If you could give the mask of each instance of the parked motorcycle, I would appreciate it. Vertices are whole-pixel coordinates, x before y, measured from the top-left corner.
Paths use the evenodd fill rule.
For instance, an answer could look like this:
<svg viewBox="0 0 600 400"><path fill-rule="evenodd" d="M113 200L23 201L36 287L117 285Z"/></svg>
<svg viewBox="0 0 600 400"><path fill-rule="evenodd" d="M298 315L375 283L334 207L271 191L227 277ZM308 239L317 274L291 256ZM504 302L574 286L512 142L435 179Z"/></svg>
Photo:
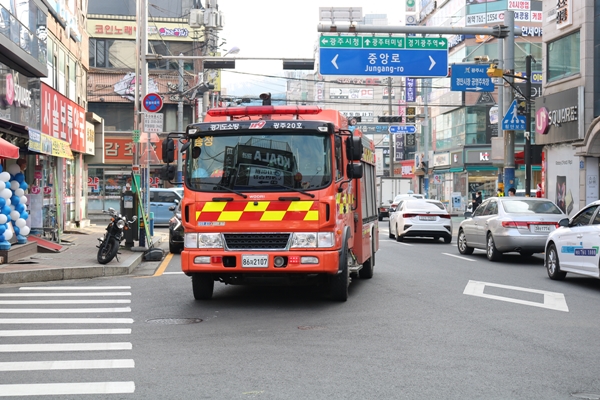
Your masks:
<svg viewBox="0 0 600 400"><path fill-rule="evenodd" d="M107 211L103 210L103 213L107 213L110 215L111 219L107 227L103 238L99 238L100 243L97 247L99 248L97 256L97 261L101 264L107 264L114 258L117 256L120 244L124 239L124 230L131 229L130 224L136 221L137 217L135 215L131 221L127 221L126 217L116 212L112 207Z"/></svg>

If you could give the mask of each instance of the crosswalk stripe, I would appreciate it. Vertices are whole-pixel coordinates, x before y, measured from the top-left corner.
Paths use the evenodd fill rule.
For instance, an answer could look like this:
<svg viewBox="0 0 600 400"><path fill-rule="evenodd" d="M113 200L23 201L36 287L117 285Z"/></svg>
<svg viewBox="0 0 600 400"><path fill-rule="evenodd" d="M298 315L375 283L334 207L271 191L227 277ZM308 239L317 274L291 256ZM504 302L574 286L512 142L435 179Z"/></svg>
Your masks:
<svg viewBox="0 0 600 400"><path fill-rule="evenodd" d="M65 297L88 296L131 296L131 292L107 292L85 293L74 293L69 293L0 293L0 297Z"/></svg>
<svg viewBox="0 0 600 400"><path fill-rule="evenodd" d="M0 337L22 337L45 336L58 336L81 335L93 335L116 334L131 334L132 329L58 329L56 330L0 330Z"/></svg>
<svg viewBox="0 0 600 400"><path fill-rule="evenodd" d="M136 390L134 382L86 382L84 383L56 383L34 384L14 384L0 385L0 396L20 396L43 395L68 395L91 394L103 394L132 393Z"/></svg>
<svg viewBox="0 0 600 400"><path fill-rule="evenodd" d="M25 308L5 308L7 309L0 308L0 313L67 313L116 313L131 312L131 307L118 307L116 308L31 308L33 309Z"/></svg>
<svg viewBox="0 0 600 400"><path fill-rule="evenodd" d="M76 360L54 361L39 361L17 362L0 362L0 372L19 371L59 370L70 370L75 369L79 370L88 369L101 369L124 368L134 368L134 360L130 359L108 359L104 360Z"/></svg>
<svg viewBox="0 0 600 400"><path fill-rule="evenodd" d="M48 287L20 287L19 290L37 290L41 291L50 290L127 290L131 289L131 286L79 286L81 287L73 286L52 286Z"/></svg>
<svg viewBox="0 0 600 400"><path fill-rule="evenodd" d="M127 323L125 324L133 323L133 319L129 318L35 318L31 319L25 318L7 318L5 319L0 319L0 324L65 324L88 323L92 324L117 323Z"/></svg>
<svg viewBox="0 0 600 400"><path fill-rule="evenodd" d="M133 345L129 342L112 342L108 343L60 343L38 344L12 344L0 345L0 353L31 352L39 352L82 351L98 351L121 350L131 350Z"/></svg>
<svg viewBox="0 0 600 400"><path fill-rule="evenodd" d="M39 300L0 300L0 305L16 305L49 304L53 305L58 304L130 304L132 300L126 299L112 299L114 300L103 299L91 300L93 299L70 300L52 300L48 299L46 300L43 299Z"/></svg>

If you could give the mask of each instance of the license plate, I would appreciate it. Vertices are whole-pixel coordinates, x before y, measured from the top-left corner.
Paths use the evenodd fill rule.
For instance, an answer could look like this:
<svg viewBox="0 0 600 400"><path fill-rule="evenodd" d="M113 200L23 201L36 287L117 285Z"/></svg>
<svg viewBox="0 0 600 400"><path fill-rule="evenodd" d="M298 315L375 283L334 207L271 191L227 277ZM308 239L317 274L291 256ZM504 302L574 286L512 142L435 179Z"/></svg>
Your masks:
<svg viewBox="0 0 600 400"><path fill-rule="evenodd" d="M551 230L551 226L549 225L535 225L531 228L533 228L533 232L538 233L550 232Z"/></svg>
<svg viewBox="0 0 600 400"><path fill-rule="evenodd" d="M267 268L269 263L269 259L268 255L242 255L242 267L255 268Z"/></svg>
<svg viewBox="0 0 600 400"><path fill-rule="evenodd" d="M424 221L434 221L438 218L435 216L421 216L420 215L419 220Z"/></svg>

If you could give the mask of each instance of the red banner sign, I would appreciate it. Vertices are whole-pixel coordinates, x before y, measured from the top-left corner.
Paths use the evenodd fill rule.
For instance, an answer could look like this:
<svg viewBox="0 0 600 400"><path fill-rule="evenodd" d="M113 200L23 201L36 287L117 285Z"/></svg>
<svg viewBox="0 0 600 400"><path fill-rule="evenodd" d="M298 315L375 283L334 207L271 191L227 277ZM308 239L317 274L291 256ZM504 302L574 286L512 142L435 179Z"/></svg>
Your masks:
<svg viewBox="0 0 600 400"><path fill-rule="evenodd" d="M42 106L41 112L42 132L55 138L63 140L69 143L73 151L86 153L85 120L85 110L77 104L43 83L41 85L41 100Z"/></svg>

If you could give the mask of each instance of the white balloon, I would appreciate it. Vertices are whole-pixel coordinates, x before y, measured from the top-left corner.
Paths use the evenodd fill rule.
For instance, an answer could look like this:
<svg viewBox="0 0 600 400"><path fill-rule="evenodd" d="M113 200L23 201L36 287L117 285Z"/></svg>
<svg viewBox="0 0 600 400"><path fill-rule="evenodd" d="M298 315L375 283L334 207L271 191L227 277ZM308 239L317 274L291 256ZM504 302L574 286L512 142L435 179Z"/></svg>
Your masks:
<svg viewBox="0 0 600 400"><path fill-rule="evenodd" d="M0 197L2 197L6 199L10 199L11 196L12 198L12 191L10 189L6 189L6 187L4 190L0 191Z"/></svg>
<svg viewBox="0 0 600 400"><path fill-rule="evenodd" d="M8 220L8 219L7 215L3 214L0 214L0 225L1 225L5 224Z"/></svg>
<svg viewBox="0 0 600 400"><path fill-rule="evenodd" d="M14 209L14 205L12 205L12 203L11 198L6 198L5 201L6 201L6 205L8 206L12 206L13 210Z"/></svg>
<svg viewBox="0 0 600 400"><path fill-rule="evenodd" d="M22 218L18 218L15 223L16 226L20 228L26 226L26 220Z"/></svg>
<svg viewBox="0 0 600 400"><path fill-rule="evenodd" d="M24 195L20 197L20 203L23 204L27 204L28 199L26 199L28 198Z"/></svg>
<svg viewBox="0 0 600 400"><path fill-rule="evenodd" d="M13 236L13 231L11 230L6 230L4 234L5 238L7 241L11 239Z"/></svg>
<svg viewBox="0 0 600 400"><path fill-rule="evenodd" d="M22 197L24 194L24 190L20 188L19 188L15 190L15 195L19 197Z"/></svg>
<svg viewBox="0 0 600 400"><path fill-rule="evenodd" d="M5 182L0 180L0 191L4 190L6 187L6 186Z"/></svg>
<svg viewBox="0 0 600 400"><path fill-rule="evenodd" d="M16 191L20 187L20 183L18 181L14 180L10 182L10 187L12 191Z"/></svg>
<svg viewBox="0 0 600 400"><path fill-rule="evenodd" d="M17 173L21 172L21 169L19 165L17 164L11 164L7 169L8 172L12 175L16 175Z"/></svg>
<svg viewBox="0 0 600 400"><path fill-rule="evenodd" d="M5 172L0 173L0 180L4 182L8 182L10 179L10 174L8 172L4 171Z"/></svg>
<svg viewBox="0 0 600 400"><path fill-rule="evenodd" d="M27 236L30 232L30 227L26 226L20 228L20 234L23 236Z"/></svg>
<svg viewBox="0 0 600 400"><path fill-rule="evenodd" d="M18 211L14 210L10 213L11 220L12 219L14 221L18 220L20 217L20 213Z"/></svg>

